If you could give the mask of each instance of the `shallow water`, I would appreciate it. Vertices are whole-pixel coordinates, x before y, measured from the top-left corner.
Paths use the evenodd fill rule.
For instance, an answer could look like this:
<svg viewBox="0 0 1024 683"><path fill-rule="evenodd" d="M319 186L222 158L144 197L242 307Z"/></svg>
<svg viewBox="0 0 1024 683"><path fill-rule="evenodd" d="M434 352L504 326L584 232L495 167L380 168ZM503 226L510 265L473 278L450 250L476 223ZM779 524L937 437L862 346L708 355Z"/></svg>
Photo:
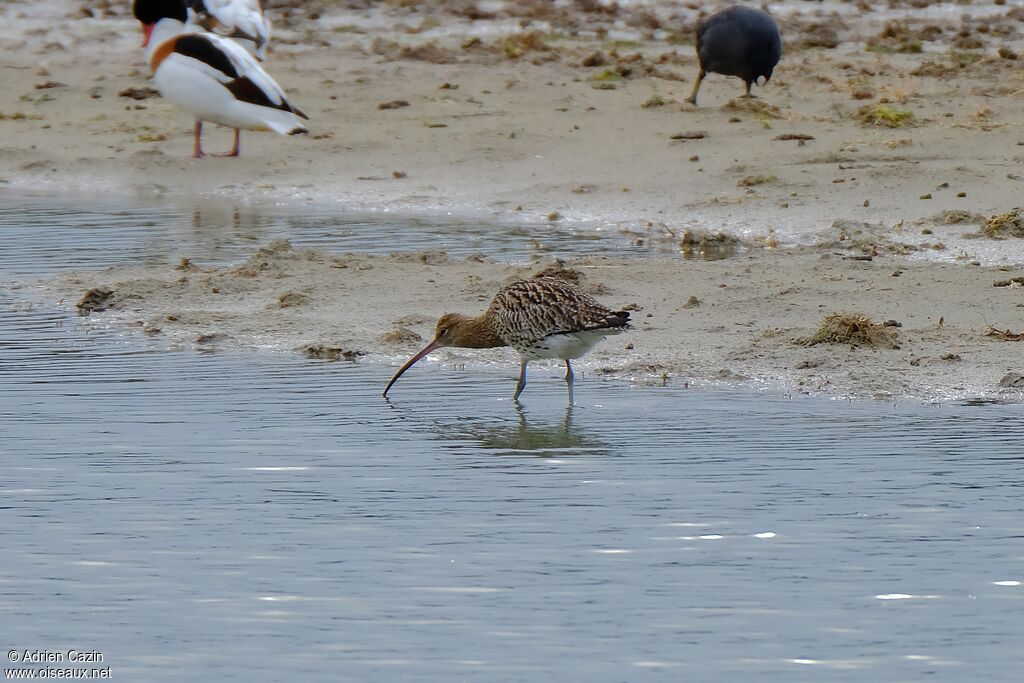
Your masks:
<svg viewBox="0 0 1024 683"><path fill-rule="evenodd" d="M187 204L173 199L150 201L78 199L0 195L0 234L7 240L0 265L0 278L52 273L58 270L100 268L123 263L176 263L185 256L206 264L246 259L255 248L277 238L288 238L296 247L381 254L441 249L458 258L481 253L498 260L523 261L535 256L543 258L617 254L634 256L661 255L660 248L633 244L627 235L546 224L497 225L454 218L412 219L383 214L356 214L327 205L302 206L208 201Z"/></svg>
<svg viewBox="0 0 1024 683"><path fill-rule="evenodd" d="M179 259L194 238L225 260L252 247L234 233L142 230L128 214L119 228L18 227L0 221L4 250L0 280L0 502L5 550L0 566L0 633L11 650L100 650L115 679L136 681L415 680L433 681L840 680L1014 680L1024 611L1024 434L1019 406L903 405L839 402L758 394L643 387L583 378L570 412L557 369L533 371L521 411L509 400L515 367L491 375L428 365L402 379L388 403L378 395L392 369L373 365L312 362L291 354L165 352L111 330L81 327L67 312L26 304L5 283L65 267L98 267L125 259Z"/></svg>

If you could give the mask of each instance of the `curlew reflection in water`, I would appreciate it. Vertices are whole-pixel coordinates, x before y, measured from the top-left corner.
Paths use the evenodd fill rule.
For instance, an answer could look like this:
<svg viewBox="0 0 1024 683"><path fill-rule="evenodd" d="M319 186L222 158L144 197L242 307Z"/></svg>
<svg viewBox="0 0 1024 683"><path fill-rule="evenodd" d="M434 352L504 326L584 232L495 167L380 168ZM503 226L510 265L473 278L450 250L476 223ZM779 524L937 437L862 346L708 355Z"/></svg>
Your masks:
<svg viewBox="0 0 1024 683"><path fill-rule="evenodd" d="M580 409L569 404L555 413L515 403L515 417L480 419L465 418L436 430L437 437L448 440L471 442L475 448L481 448L499 455L529 455L543 457L557 457L573 455L599 455L608 453L611 449L610 445L588 432L584 426L574 421L574 411Z"/></svg>

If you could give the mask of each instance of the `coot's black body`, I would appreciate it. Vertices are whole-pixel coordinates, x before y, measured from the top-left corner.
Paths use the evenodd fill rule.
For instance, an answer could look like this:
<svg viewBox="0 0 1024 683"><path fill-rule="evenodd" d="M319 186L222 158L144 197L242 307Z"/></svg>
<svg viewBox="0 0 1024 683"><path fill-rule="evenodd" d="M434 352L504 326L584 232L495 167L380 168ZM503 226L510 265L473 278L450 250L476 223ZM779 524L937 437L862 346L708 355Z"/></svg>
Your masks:
<svg viewBox="0 0 1024 683"><path fill-rule="evenodd" d="M741 6L732 6L709 17L698 26L696 47L700 64L700 69L694 89L687 101L696 105L697 92L705 75L712 72L741 78L746 84L746 96L750 97L751 85L762 77L768 82L782 55L782 40L778 26L771 16L759 9Z"/></svg>

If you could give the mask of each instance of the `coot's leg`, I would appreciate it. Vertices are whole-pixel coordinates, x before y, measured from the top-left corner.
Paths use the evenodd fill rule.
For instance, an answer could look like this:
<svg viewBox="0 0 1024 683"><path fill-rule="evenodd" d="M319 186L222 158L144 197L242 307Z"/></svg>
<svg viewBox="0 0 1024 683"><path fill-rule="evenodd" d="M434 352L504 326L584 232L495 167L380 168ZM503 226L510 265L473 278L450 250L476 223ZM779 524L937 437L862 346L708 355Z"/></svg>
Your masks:
<svg viewBox="0 0 1024 683"><path fill-rule="evenodd" d="M697 95L703 79L706 75L706 73L702 67L699 71L694 87L690 96L685 100L695 106L697 102Z"/></svg>

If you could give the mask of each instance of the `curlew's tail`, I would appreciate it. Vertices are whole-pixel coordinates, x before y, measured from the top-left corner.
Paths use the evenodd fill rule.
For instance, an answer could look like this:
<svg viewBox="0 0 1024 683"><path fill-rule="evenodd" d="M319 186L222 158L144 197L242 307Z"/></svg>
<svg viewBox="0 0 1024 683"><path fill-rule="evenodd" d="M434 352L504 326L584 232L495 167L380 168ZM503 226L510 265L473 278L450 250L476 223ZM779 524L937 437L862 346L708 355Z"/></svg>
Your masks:
<svg viewBox="0 0 1024 683"><path fill-rule="evenodd" d="M631 328L630 312L623 310L621 311L617 311L609 315L606 319L609 327L620 327Z"/></svg>
<svg viewBox="0 0 1024 683"><path fill-rule="evenodd" d="M630 311L621 311L609 312L601 319L586 327L585 330L607 330L613 332L617 332L632 328L630 320Z"/></svg>

